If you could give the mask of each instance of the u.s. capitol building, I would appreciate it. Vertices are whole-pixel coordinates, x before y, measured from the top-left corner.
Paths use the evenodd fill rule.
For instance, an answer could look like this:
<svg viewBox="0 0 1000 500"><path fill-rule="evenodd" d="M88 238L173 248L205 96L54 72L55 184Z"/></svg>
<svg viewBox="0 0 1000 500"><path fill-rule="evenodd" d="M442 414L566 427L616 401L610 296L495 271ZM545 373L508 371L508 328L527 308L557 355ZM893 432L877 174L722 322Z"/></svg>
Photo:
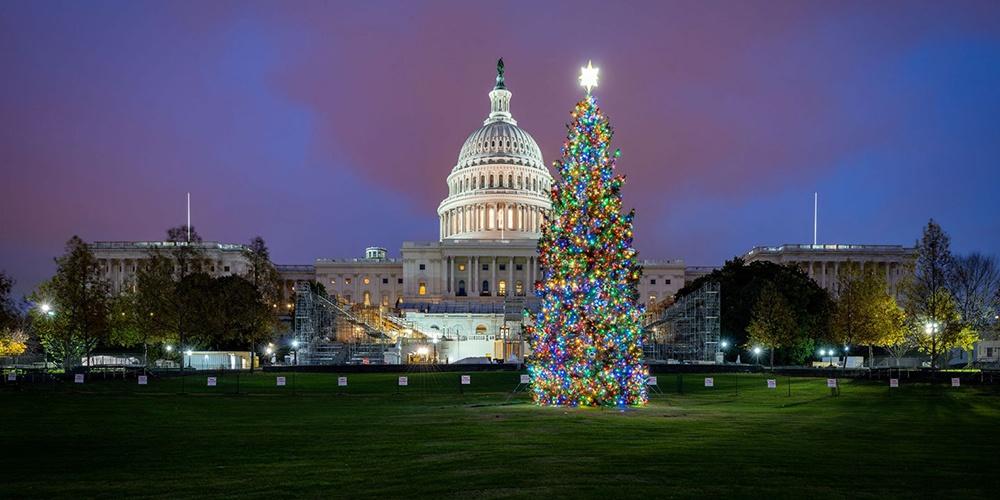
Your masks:
<svg viewBox="0 0 1000 500"><path fill-rule="evenodd" d="M345 259L319 259L308 265L279 265L285 305L291 308L297 284L314 281L323 285L331 299L346 305L378 307L404 315L407 322L435 346L437 359L443 362L472 358L510 359L523 357L524 344L521 340L522 310L538 307L532 286L541 275L537 259L537 243L551 206L548 194L553 180L534 138L519 126L511 111L512 93L507 89L501 67L489 96L490 110L482 125L468 136L458 153L457 161L446 178L447 194L438 206L439 227L437 240L402 242L399 259L388 258L386 248L374 246L365 249L364 257ZM642 302L650 304L669 299L687 282L712 270L687 267L682 260L642 261L643 275L638 289ZM133 280L138 261L146 257L151 248L174 244L167 242L96 242L91 245L114 291L119 290ZM246 266L240 245L206 242L201 244L213 274L243 273ZM913 253L909 248L878 246L868 253L863 246L852 245L851 260L861 258L875 263L890 260L882 266L895 278L901 263ZM782 258L783 252L761 252L754 250L746 256L750 260ZM823 286L832 287L835 280L828 267L823 267ZM812 255L812 248L798 250Z"/></svg>

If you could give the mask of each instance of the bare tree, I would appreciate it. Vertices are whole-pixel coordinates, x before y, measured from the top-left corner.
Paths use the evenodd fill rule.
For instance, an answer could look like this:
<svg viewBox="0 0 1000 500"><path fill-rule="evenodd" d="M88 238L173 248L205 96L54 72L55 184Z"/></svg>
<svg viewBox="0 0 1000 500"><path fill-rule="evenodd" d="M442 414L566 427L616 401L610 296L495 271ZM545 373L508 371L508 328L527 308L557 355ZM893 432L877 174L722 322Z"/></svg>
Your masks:
<svg viewBox="0 0 1000 500"><path fill-rule="evenodd" d="M994 256L987 256L977 253L972 253L955 259L949 282L949 287L955 299L957 307L965 323L972 329L981 334L989 330L994 321L997 314L997 299L1000 294L1000 266Z"/></svg>

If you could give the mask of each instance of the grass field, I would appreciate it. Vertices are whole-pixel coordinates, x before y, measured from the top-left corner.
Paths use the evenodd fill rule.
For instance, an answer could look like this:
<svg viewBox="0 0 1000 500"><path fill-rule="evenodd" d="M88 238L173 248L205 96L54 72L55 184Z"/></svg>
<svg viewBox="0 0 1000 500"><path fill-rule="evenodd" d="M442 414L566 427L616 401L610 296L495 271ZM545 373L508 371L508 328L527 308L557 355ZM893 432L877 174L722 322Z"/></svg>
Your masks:
<svg viewBox="0 0 1000 500"><path fill-rule="evenodd" d="M334 374L287 374L289 386L275 387L275 374L241 375L239 396L233 374L220 378L218 387L206 387L204 375L186 379L183 396L179 379L153 379L144 388L121 380L2 389L0 399L0 497L311 497L566 498L675 497L862 498L888 497L997 498L1000 490L1000 393L994 388L905 385L893 392L879 384L844 380L840 397L832 397L823 379L793 378L789 397L786 378L779 377L777 390L767 390L763 375L739 375L739 396L733 374L715 375L716 388L703 388L703 376L684 375L681 395L676 374L658 377L665 394L655 394L647 407L635 410L539 408L530 404L525 393L507 399L519 376L512 372L472 373L472 384L460 392L458 373L410 373L410 386L397 389L396 374L350 374L348 388L337 388Z"/></svg>

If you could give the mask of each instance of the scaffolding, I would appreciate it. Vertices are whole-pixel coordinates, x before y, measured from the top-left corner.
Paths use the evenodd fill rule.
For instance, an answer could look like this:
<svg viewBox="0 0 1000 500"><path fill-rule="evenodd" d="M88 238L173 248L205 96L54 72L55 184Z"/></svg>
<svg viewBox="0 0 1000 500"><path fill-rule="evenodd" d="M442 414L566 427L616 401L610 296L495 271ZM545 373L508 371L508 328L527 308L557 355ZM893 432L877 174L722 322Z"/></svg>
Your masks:
<svg viewBox="0 0 1000 500"><path fill-rule="evenodd" d="M410 322L379 306L352 305L339 302L313 289L310 283L300 283L295 286L296 304L293 326L293 334L297 344L297 359L299 364L383 364L387 353L395 352L400 342L406 339L422 338L423 334L415 329Z"/></svg>
<svg viewBox="0 0 1000 500"><path fill-rule="evenodd" d="M644 326L646 339L643 350L647 360L653 362L676 362L709 363L718 362L720 352L720 284L716 282L708 282L696 291L681 298Z"/></svg>

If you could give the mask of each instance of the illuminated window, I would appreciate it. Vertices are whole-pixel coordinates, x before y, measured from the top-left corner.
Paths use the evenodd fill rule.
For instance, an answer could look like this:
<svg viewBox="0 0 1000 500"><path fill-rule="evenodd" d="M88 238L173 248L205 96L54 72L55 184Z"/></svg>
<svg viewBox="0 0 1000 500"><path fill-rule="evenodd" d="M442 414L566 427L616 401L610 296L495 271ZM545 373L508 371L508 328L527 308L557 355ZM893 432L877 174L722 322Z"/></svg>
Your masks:
<svg viewBox="0 0 1000 500"><path fill-rule="evenodd" d="M330 283L332 284L336 284L336 280L334 279L330 279Z"/></svg>
<svg viewBox="0 0 1000 500"><path fill-rule="evenodd" d="M363 303L366 307L371 305L370 300L370 293L369 291L365 291L363 295Z"/></svg>
<svg viewBox="0 0 1000 500"><path fill-rule="evenodd" d="M484 325L478 325L475 330L476 334L479 335L485 335L488 328Z"/></svg>
<svg viewBox="0 0 1000 500"><path fill-rule="evenodd" d="M465 271L465 265L463 264L459 264L458 266L458 270L461 271Z"/></svg>
<svg viewBox="0 0 1000 500"><path fill-rule="evenodd" d="M505 280L502 280L498 281L498 295L502 296L507 294L506 293L506 282Z"/></svg>
<svg viewBox="0 0 1000 500"><path fill-rule="evenodd" d="M518 295L523 295L524 291L523 289L523 285L522 281L519 280L515 282L515 294Z"/></svg>
<svg viewBox="0 0 1000 500"><path fill-rule="evenodd" d="M352 280L350 279L352 278L345 278L345 284L350 285Z"/></svg>
<svg viewBox="0 0 1000 500"><path fill-rule="evenodd" d="M383 295L382 297L382 301L381 305L384 306L388 306L389 304L389 296L387 295Z"/></svg>
<svg viewBox="0 0 1000 500"><path fill-rule="evenodd" d="M363 280L363 283L366 285L370 284L370 279L367 277L366 276Z"/></svg>
<svg viewBox="0 0 1000 500"><path fill-rule="evenodd" d="M424 282L419 282L418 289L418 295L422 296L426 294L426 283Z"/></svg>

